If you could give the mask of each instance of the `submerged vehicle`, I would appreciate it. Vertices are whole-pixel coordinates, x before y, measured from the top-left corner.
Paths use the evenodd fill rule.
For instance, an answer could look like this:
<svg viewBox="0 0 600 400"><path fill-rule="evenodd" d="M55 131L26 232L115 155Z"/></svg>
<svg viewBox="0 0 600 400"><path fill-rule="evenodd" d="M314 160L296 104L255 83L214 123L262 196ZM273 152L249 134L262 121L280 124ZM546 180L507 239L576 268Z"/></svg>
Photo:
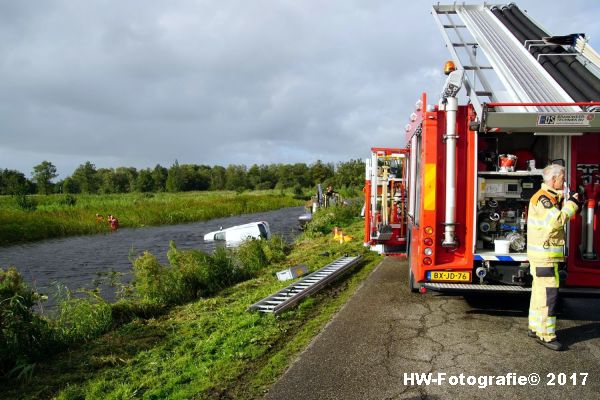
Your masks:
<svg viewBox="0 0 600 400"><path fill-rule="evenodd" d="M269 239L271 235L269 224L265 221L260 221L256 222L253 222L224 229L222 228L217 231L210 232L204 235L204 242L219 241L224 241L228 244L238 244L247 239Z"/></svg>

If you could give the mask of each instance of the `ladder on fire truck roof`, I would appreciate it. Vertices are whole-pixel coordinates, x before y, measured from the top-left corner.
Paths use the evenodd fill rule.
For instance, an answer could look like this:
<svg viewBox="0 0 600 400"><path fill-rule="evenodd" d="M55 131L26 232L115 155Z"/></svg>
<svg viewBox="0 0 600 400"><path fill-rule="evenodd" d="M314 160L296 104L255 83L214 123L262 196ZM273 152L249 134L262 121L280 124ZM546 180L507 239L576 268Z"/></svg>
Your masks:
<svg viewBox="0 0 600 400"><path fill-rule="evenodd" d="M272 295L265 298L250 306L247 311L256 310L260 312L278 314L292 307L305 297L318 291L336 279L345 272L360 263L362 256L345 256L338 259Z"/></svg>
<svg viewBox="0 0 600 400"><path fill-rule="evenodd" d="M491 11L492 5L487 4L479 5L453 4L449 5L433 5L432 13L440 29L446 45L457 68L465 71L463 84L481 124L481 130L491 131L536 132L574 132L573 126L540 126L538 116L556 113L577 113L584 121L576 127L577 132L600 131L600 119L583 112L580 107L563 103L573 103L573 99L566 92L549 74L509 30ZM555 103L551 106L546 105L506 107L497 107L492 111L485 106L489 103ZM480 48L486 59L480 62L477 52Z"/></svg>

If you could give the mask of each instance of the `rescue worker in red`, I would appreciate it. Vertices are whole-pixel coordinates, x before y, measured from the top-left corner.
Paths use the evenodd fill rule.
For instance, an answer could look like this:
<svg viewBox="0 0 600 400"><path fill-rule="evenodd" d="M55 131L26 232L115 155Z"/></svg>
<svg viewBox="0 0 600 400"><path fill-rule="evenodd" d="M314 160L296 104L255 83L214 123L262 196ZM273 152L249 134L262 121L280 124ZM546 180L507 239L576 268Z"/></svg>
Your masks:
<svg viewBox="0 0 600 400"><path fill-rule="evenodd" d="M529 201L527 233L527 254L530 264L530 270L533 277L529 315L529 330L528 335L535 338L541 344L557 352L563 349L562 344L557 340L556 331L556 306L558 298L559 278L558 271L560 263L564 262L565 226L569 219L574 216L581 206L577 192L570 194L568 199L563 202L563 190L565 175L565 170L563 166L556 164L552 164L543 169L543 182L541 188Z"/></svg>
<svg viewBox="0 0 600 400"><path fill-rule="evenodd" d="M119 223L118 219L111 214L111 215L108 216L108 221L111 231L116 231L119 227Z"/></svg>

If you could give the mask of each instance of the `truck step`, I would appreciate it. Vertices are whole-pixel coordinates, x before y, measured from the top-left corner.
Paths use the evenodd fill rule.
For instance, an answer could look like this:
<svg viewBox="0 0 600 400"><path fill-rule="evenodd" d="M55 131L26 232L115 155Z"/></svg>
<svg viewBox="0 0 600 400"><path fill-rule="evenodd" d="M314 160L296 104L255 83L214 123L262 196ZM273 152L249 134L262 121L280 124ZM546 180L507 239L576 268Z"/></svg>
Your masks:
<svg viewBox="0 0 600 400"><path fill-rule="evenodd" d="M470 292L474 291L489 292L516 293L527 293L531 291L531 288L519 286L501 285L490 285L472 284L450 283L423 283L422 286L430 290L445 292Z"/></svg>
<svg viewBox="0 0 600 400"><path fill-rule="evenodd" d="M472 284L450 283L435 283L430 282L421 284L425 289L447 293L476 292L516 293L530 293L532 288L528 287L505 285L490 285ZM582 287L562 287L558 289L561 296L568 297L587 296L600 297L600 288Z"/></svg>

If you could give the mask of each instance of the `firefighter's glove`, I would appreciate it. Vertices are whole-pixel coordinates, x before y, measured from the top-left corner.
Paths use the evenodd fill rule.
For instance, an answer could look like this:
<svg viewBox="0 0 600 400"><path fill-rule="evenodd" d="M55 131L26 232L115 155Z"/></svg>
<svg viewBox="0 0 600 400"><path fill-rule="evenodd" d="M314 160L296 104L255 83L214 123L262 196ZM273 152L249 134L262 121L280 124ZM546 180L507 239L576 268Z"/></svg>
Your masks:
<svg viewBox="0 0 600 400"><path fill-rule="evenodd" d="M575 191L571 191L569 194L569 198L568 199L569 201L573 201L578 207L578 212L581 212L583 206L583 202L579 199L579 193Z"/></svg>

